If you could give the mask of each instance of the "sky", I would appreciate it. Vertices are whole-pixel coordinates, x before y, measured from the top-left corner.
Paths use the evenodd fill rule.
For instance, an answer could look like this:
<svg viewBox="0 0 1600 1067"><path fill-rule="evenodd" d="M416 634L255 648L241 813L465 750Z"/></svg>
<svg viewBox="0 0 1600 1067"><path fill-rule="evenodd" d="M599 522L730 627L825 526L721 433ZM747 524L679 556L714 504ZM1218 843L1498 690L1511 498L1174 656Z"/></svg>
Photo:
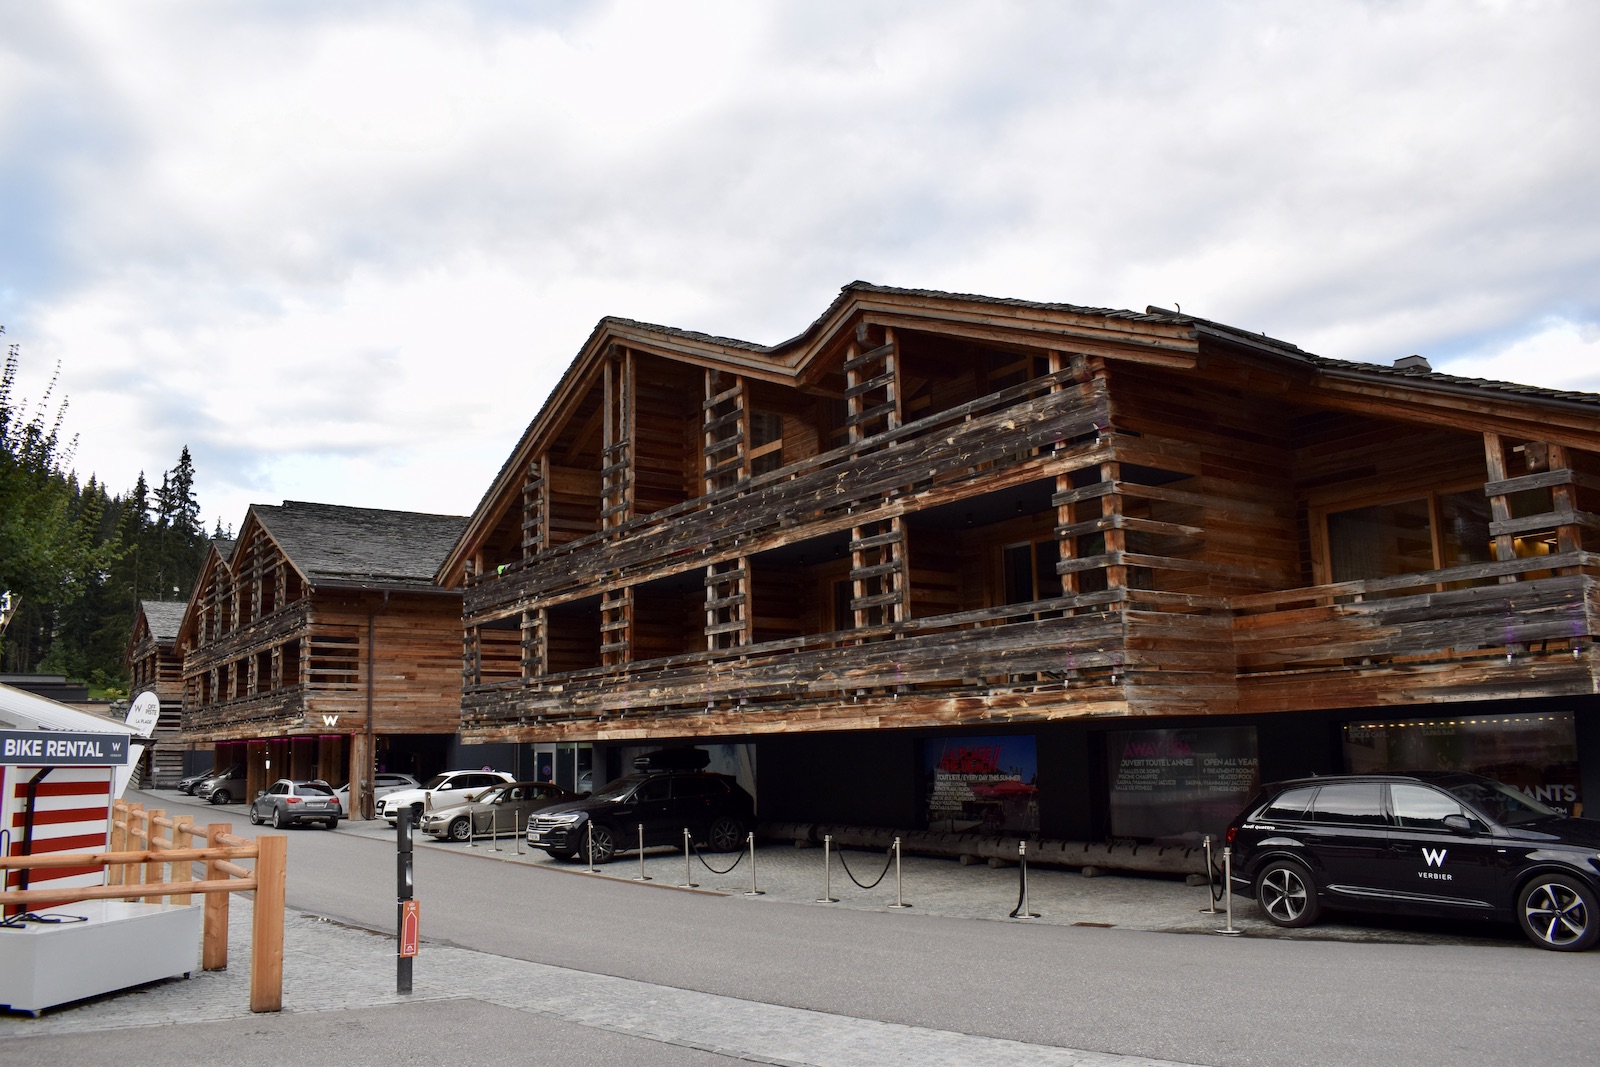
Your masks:
<svg viewBox="0 0 1600 1067"><path fill-rule="evenodd" d="M1449 373L1600 393L1600 4L1589 2L874 2L438 2L302 0L40 0L0 3L0 340L19 345L19 396L37 402L57 368L77 473L125 493L142 470L154 483L190 448L205 525L238 529L249 505L289 499L467 515L598 320L613 315L770 344L800 333L850 281L1137 310L1155 304L1274 336L1326 357L1385 363L1416 352Z"/></svg>

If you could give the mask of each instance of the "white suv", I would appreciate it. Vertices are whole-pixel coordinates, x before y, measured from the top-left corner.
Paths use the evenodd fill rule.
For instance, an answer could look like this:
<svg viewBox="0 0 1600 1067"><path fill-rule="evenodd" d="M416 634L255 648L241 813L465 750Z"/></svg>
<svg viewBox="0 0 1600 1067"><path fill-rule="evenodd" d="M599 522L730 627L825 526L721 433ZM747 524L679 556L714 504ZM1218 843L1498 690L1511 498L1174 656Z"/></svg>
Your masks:
<svg viewBox="0 0 1600 1067"><path fill-rule="evenodd" d="M399 809L409 806L413 812L413 826L420 829L421 814L430 797L434 807L463 802L470 796L490 787L513 781L513 775L504 772L475 770L447 771L430 779L419 788L398 790L378 799L376 805L376 815L392 824L397 822Z"/></svg>

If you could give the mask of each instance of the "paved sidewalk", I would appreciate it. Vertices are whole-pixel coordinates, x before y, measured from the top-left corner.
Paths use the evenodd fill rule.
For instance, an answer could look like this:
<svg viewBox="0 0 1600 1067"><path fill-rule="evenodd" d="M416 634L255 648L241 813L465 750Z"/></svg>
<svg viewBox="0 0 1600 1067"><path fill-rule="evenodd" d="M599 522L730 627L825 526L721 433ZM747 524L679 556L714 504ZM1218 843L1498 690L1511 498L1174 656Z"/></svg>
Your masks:
<svg viewBox="0 0 1600 1067"><path fill-rule="evenodd" d="M395 993L394 938L295 912L286 917L283 1014L254 1017L248 1010L250 906L241 900L231 908L230 966L222 972L194 972L193 978L166 981L49 1010L39 1019L0 1012L0 1035L7 1067L52 1067L77 1060L70 1048L102 1050L91 1058L127 1062L104 1043L108 1032L251 1019L251 1031L280 1026L288 1016L357 1012L406 1003L414 1010L445 1009L459 1003L487 1004L577 1026L745 1062L824 1067L878 1067L898 1063L935 1067L1004 1063L1013 1067L1158 1067L1169 1062L1020 1043L753 1002L539 964L442 945L427 945L427 987L450 992ZM320 1049L327 1063L393 1063L390 1052L377 1059L363 1027L340 1040L334 1027L332 1042ZM103 1040L64 1047L60 1041L20 1041L93 1034ZM657 1063L662 1058L639 1044L638 1058L618 1062ZM570 1052L550 1048L551 1063L574 1063ZM522 1057L524 1062L541 1062L536 1051Z"/></svg>

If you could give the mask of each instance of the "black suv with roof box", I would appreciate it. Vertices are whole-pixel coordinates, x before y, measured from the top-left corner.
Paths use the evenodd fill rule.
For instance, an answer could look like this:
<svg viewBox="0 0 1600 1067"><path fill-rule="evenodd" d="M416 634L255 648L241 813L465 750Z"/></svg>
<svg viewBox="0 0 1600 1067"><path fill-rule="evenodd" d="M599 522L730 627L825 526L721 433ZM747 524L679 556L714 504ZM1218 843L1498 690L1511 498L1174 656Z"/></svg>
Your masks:
<svg viewBox="0 0 1600 1067"><path fill-rule="evenodd" d="M694 841L722 852L740 849L753 822L754 799L730 776L703 771L710 757L701 750L681 749L651 753L634 760L638 772L616 780L589 797L541 809L529 816L526 843L562 860L581 856L594 863L606 863L619 853L639 848L641 826L644 846L681 845L686 828Z"/></svg>
<svg viewBox="0 0 1600 1067"><path fill-rule="evenodd" d="M1282 927L1303 927L1315 921L1323 907L1517 922L1536 946L1561 951L1587 950L1600 938L1600 821L1568 817L1501 783L1464 772L1328 776L1265 785L1227 829L1235 891L1255 898L1269 920Z"/></svg>

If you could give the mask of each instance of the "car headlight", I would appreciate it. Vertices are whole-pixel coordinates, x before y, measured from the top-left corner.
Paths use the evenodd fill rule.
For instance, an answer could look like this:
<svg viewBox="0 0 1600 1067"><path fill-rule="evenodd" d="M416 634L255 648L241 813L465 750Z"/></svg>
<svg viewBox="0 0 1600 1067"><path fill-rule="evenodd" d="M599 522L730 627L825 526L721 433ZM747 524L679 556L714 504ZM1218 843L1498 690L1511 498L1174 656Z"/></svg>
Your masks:
<svg viewBox="0 0 1600 1067"><path fill-rule="evenodd" d="M575 812L555 815L547 817L553 822L560 824L572 824L583 820L585 814Z"/></svg>

